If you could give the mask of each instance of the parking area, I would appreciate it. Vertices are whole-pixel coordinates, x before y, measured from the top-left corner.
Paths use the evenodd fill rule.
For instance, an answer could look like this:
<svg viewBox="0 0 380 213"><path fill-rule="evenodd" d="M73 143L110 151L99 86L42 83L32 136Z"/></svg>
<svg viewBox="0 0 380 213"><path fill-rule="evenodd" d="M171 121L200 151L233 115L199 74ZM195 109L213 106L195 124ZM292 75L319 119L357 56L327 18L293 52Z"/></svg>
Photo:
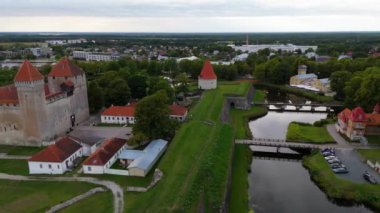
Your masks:
<svg viewBox="0 0 380 213"><path fill-rule="evenodd" d="M380 175L370 168L366 163L362 162L362 160L357 152L352 149L337 149L336 151L336 155L342 162L347 168L350 172L346 174L335 174L339 177L359 183L367 183L365 179L364 181L363 174L367 170L376 180L380 181Z"/></svg>
<svg viewBox="0 0 380 213"><path fill-rule="evenodd" d="M114 137L124 139L129 139L132 135L132 128L130 127L107 127L87 126L76 126L73 131L69 133L69 135L80 138L112 138Z"/></svg>

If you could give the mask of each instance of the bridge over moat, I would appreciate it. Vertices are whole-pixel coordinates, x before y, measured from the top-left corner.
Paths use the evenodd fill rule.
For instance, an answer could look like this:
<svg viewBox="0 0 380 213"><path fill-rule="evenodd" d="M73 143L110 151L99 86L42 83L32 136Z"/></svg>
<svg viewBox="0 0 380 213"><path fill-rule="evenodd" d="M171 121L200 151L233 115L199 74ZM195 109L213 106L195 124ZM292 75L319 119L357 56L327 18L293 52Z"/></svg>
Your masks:
<svg viewBox="0 0 380 213"><path fill-rule="evenodd" d="M236 145L237 144L242 144L258 146L277 147L291 148L302 149L315 149L336 148L351 148L354 146L350 144L344 145L346 144L315 144L304 142L296 142L288 141L280 139L274 139L258 138L254 138L250 140L249 139L235 140Z"/></svg>
<svg viewBox="0 0 380 213"><path fill-rule="evenodd" d="M304 112L308 111L315 112L324 112L322 111L330 112L332 108L333 109L340 108L344 106L342 104L332 103L308 103L310 104L304 103L291 103L271 102L256 102L251 104L258 106L267 106L268 110L273 111L297 111ZM319 107L325 107L325 109L321 110L322 109L315 110ZM290 109L286 107L291 106L295 107L295 109ZM311 107L308 109L306 109L302 107ZM277 108L270 108L270 106L273 106Z"/></svg>

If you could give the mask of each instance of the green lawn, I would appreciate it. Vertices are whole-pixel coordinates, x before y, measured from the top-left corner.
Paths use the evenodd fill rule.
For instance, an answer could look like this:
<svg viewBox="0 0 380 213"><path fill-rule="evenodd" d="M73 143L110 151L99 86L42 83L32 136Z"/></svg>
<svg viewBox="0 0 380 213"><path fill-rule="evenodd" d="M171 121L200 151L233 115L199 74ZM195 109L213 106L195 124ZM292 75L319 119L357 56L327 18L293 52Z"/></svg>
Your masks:
<svg viewBox="0 0 380 213"><path fill-rule="evenodd" d="M6 153L9 155L23 155L27 156L32 155L43 149L42 147L30 147L16 146L4 145L0 145L0 153Z"/></svg>
<svg viewBox="0 0 380 213"><path fill-rule="evenodd" d="M14 213L25 212L43 212L53 206L85 192L95 187L95 185L79 182L62 182L18 181L0 180L0 190L1 194L0 199L0 212ZM100 201L93 200L90 205L95 205Z"/></svg>
<svg viewBox="0 0 380 213"><path fill-rule="evenodd" d="M58 212L63 213L82 213L86 212L91 213L112 213L113 211L113 196L111 192L109 191L105 191L107 192L99 192L66 208L61 211Z"/></svg>
<svg viewBox="0 0 380 213"><path fill-rule="evenodd" d="M364 159L373 161L374 162L378 161L380 164L380 149L358 149L357 151Z"/></svg>
<svg viewBox="0 0 380 213"><path fill-rule="evenodd" d="M286 140L291 141L297 142L318 143L322 144L323 143L335 143L334 139L331 137L327 130L325 126L319 127L317 127L307 124L293 122L289 124L287 134L286 136Z"/></svg>
<svg viewBox="0 0 380 213"><path fill-rule="evenodd" d="M195 212L202 209L206 212L214 212L219 211L220 205L223 201L227 180L228 170L231 164L233 140L233 131L231 125L221 123L220 116L224 100L226 94L239 95L246 95L249 87L248 83L239 84L233 83L219 83L218 89L205 92L200 100L189 113L189 122L183 124L177 132L168 149L158 166L163 171L164 175L162 179L156 186L146 193L134 193L130 192L126 194L126 212L167 212L171 211L184 212Z"/></svg>
<svg viewBox="0 0 380 213"><path fill-rule="evenodd" d="M373 208L376 212L380 211L380 185L364 184L357 184L347 180L339 178L333 173L330 167L326 161L320 153L317 151L310 155L311 156L306 156L303 161L303 165L308 169L312 179L316 182L321 189L331 198L340 199L362 203Z"/></svg>
<svg viewBox="0 0 380 213"><path fill-rule="evenodd" d="M257 102L261 102L265 101L266 97L266 93L265 91L256 89L255 91L254 100L252 101Z"/></svg>
<svg viewBox="0 0 380 213"><path fill-rule="evenodd" d="M0 172L3 173L13 174L20 175L28 175L29 173L28 164L26 160L10 160L0 159Z"/></svg>
<svg viewBox="0 0 380 213"><path fill-rule="evenodd" d="M369 144L374 145L380 145L380 136L373 136L375 135L371 136L367 135L365 136L367 139Z"/></svg>

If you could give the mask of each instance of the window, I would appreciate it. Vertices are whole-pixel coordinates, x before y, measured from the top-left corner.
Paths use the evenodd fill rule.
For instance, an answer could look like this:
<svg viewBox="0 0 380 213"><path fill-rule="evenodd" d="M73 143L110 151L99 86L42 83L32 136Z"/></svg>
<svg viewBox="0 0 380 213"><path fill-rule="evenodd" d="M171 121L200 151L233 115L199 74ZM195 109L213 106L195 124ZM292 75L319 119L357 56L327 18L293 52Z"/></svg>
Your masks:
<svg viewBox="0 0 380 213"><path fill-rule="evenodd" d="M60 169L60 165L57 165L57 168Z"/></svg>
<svg viewBox="0 0 380 213"><path fill-rule="evenodd" d="M41 163L40 166L41 170L43 167L43 165Z"/></svg>
<svg viewBox="0 0 380 213"><path fill-rule="evenodd" d="M52 165L50 164L48 165L49 169L52 169Z"/></svg>
<svg viewBox="0 0 380 213"><path fill-rule="evenodd" d="M88 170L89 171L91 171L91 167L89 165Z"/></svg>

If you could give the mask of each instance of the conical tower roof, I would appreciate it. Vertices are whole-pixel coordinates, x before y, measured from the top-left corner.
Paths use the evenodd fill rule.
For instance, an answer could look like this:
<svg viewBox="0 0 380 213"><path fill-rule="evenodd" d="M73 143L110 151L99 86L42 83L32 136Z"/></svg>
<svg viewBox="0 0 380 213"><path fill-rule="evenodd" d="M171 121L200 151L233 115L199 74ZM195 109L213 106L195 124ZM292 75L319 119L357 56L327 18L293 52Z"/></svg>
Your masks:
<svg viewBox="0 0 380 213"><path fill-rule="evenodd" d="M208 80L212 80L217 79L217 77L214 71L210 61L208 60L207 59L204 63L204 65L199 76L200 79Z"/></svg>
<svg viewBox="0 0 380 213"><path fill-rule="evenodd" d="M27 60L26 59L20 67L14 79L15 82L30 82L34 81L43 80L44 78L44 76Z"/></svg>

